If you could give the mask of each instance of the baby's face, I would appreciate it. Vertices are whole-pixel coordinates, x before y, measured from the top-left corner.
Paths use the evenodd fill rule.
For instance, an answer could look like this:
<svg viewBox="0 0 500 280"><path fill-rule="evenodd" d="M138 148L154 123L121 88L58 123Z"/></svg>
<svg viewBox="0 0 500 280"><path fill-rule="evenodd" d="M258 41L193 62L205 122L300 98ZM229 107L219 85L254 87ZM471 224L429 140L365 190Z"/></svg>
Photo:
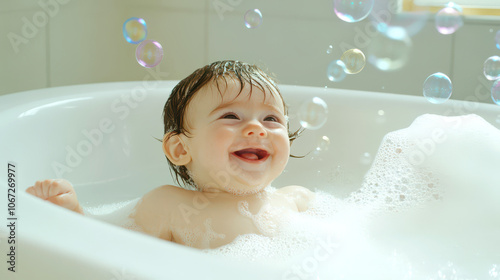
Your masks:
<svg viewBox="0 0 500 280"><path fill-rule="evenodd" d="M239 82L228 79L227 88L222 81L220 88L223 98L214 83L205 86L195 95L188 106L186 114L186 124L190 137L183 137L192 159L186 166L197 186L205 191L216 192L226 192L238 195L245 195L260 192L281 174L287 163L290 152L290 145L284 112L283 102L276 92L266 92L264 102L264 93L254 85L250 96L250 85L246 85L238 96L240 88Z"/></svg>

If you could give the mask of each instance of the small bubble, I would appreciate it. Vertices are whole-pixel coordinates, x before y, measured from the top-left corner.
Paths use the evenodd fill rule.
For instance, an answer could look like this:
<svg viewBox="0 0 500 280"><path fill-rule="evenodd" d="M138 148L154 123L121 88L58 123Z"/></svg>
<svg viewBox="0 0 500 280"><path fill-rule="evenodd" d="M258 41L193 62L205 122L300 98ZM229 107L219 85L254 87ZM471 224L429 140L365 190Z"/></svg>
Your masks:
<svg viewBox="0 0 500 280"><path fill-rule="evenodd" d="M382 124L386 122L386 120L385 111L381 109L377 111L376 121L378 124Z"/></svg>
<svg viewBox="0 0 500 280"><path fill-rule="evenodd" d="M443 103L449 99L452 93L452 85L451 80L444 74L439 72L431 75L425 80L423 87L423 94L426 99L430 102L434 104L439 104Z"/></svg>
<svg viewBox="0 0 500 280"><path fill-rule="evenodd" d="M163 50L161 44L156 41L152 40L145 40L138 45L136 51L136 58L138 63L142 66L148 68L154 67L160 63L163 57Z"/></svg>
<svg viewBox="0 0 500 280"><path fill-rule="evenodd" d="M327 54L331 54L333 51L333 45L329 45L326 51Z"/></svg>
<svg viewBox="0 0 500 280"><path fill-rule="evenodd" d="M253 9L249 10L245 13L244 18L245 26L250 29L256 28L260 26L262 24L263 20L261 11L258 9Z"/></svg>
<svg viewBox="0 0 500 280"><path fill-rule="evenodd" d="M483 67L483 72L485 76L488 80L495 80L499 78L500 76L500 57L498 56L492 56L485 60Z"/></svg>
<svg viewBox="0 0 500 280"><path fill-rule="evenodd" d="M344 63L340 60L334 60L328 65L327 70L327 78L331 81L335 82L339 82L343 80L346 76L346 67Z"/></svg>
<svg viewBox="0 0 500 280"><path fill-rule="evenodd" d="M361 164L366 165L372 164L371 163L373 159L371 154L367 152L366 152L361 155L360 160Z"/></svg>
<svg viewBox="0 0 500 280"><path fill-rule="evenodd" d="M330 140L327 136L323 136L319 139L318 144L316 148L316 151L320 152L323 151L327 151L329 148L330 144Z"/></svg>
<svg viewBox="0 0 500 280"><path fill-rule="evenodd" d="M389 27L383 30L379 30L380 33L373 38L371 43L368 47L367 53L369 62L377 68L383 71L393 71L402 68L407 62L410 56L412 45L412 41L405 28L399 27Z"/></svg>
<svg viewBox="0 0 500 280"><path fill-rule="evenodd" d="M369 15L373 8L374 4L374 0L359 0L355 1L337 0L333 0L334 7L334 11L337 16L342 20L351 23L360 21L364 19Z"/></svg>
<svg viewBox="0 0 500 280"><path fill-rule="evenodd" d="M327 105L325 101L318 97L315 97L310 100L304 103L300 106L297 114L299 118L301 126L308 129L318 129L323 126L326 122L328 113Z"/></svg>
<svg viewBox="0 0 500 280"><path fill-rule="evenodd" d="M147 26L145 20L141 18L133 17L128 19L124 22L122 30L123 30L123 35L127 42L134 44L137 44L141 42L146 39L147 33Z"/></svg>
<svg viewBox="0 0 500 280"><path fill-rule="evenodd" d="M435 26L439 33L446 35L451 34L455 32L463 25L463 21L460 10L457 8L448 6L440 10L437 14L435 20Z"/></svg>
<svg viewBox="0 0 500 280"><path fill-rule="evenodd" d="M357 49L351 49L346 51L345 51L341 57L340 61L344 62L346 69L346 73L351 74L356 74L358 73L365 67L366 61L364 53L361 50Z"/></svg>

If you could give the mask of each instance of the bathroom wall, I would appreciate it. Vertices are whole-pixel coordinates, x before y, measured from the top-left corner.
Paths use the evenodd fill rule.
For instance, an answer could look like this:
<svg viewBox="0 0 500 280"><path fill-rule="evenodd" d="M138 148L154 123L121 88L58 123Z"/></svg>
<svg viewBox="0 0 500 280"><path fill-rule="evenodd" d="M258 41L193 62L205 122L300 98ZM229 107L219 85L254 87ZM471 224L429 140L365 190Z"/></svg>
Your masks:
<svg viewBox="0 0 500 280"><path fill-rule="evenodd" d="M482 73L483 63L490 56L500 54L494 43L495 32L500 29L500 19L492 17L488 18L466 17L464 26L453 35L442 35L436 31L431 15L420 32L412 37L411 55L405 66L397 71L383 72L369 63L359 74L349 75L342 82L334 83L326 78L326 68L330 61L339 58L347 47L358 48L365 52L375 36L374 30L368 19L355 23L346 23L336 17L332 8L332 0L321 0L310 2L295 0L284 1L244 0L178 0L174 1L162 0L21 0L0 2L0 95L31 89L88 83L152 79L181 79L202 65L218 59L236 59L259 64L275 73L280 83L418 95L422 95L422 84L429 74L440 72L447 74L453 82L453 99L477 100L492 103L488 92L492 82L485 79ZM145 18L148 26L148 39L155 39L163 45L165 55L161 65L149 70L138 65L134 57L135 46L123 40L121 28L124 21L132 16ZM243 16L246 11L258 7L263 15L263 24L257 29L247 29L244 25ZM378 13L396 17L391 0L376 0ZM326 52L329 45L334 46L330 55Z"/></svg>

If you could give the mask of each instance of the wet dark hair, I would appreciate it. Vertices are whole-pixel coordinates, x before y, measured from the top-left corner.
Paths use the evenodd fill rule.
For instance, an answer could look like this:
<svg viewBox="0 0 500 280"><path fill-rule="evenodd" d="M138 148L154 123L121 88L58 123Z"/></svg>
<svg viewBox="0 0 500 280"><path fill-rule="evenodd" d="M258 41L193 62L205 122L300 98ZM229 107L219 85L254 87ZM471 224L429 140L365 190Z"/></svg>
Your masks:
<svg viewBox="0 0 500 280"><path fill-rule="evenodd" d="M278 94L283 102L285 117L287 114L287 107L279 90L274 79L258 67L250 64L231 60L224 61L218 61L198 69L178 83L173 89L164 107L163 115L164 129L164 137L171 137L171 136L183 134L189 137L189 132L185 126L185 115L188 105L195 94L206 85L211 82L215 82L222 98L223 94L220 89L220 83L223 82L227 86L228 78L240 82L240 95L247 82L250 86L250 95L254 86L258 87L261 91L265 93L265 89ZM175 173L175 179L180 186L182 182L188 189L198 189L185 166L177 166L167 159L171 168L171 172ZM296 132L288 132L290 144L304 131L300 127ZM287 130L289 131L289 125L287 121ZM300 156L289 155L292 157L302 157Z"/></svg>

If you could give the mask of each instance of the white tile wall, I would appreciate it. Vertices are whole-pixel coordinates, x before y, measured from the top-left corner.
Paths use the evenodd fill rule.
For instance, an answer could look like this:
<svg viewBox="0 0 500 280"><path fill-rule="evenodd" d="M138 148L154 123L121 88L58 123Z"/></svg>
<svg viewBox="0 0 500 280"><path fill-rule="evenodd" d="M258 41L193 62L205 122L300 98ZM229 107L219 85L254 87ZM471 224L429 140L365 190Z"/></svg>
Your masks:
<svg viewBox="0 0 500 280"><path fill-rule="evenodd" d="M0 94L39 88L46 87L48 78L47 59L47 33L45 28L39 28L34 25L32 20L33 16L38 10L27 7L27 8L11 10L0 9L0 90Z"/></svg>
<svg viewBox="0 0 500 280"><path fill-rule="evenodd" d="M423 81L432 73L441 72L448 74L453 81L454 91L452 98L461 99L469 97L481 82L482 64L487 57L500 53L492 42L495 33L500 28L498 20L480 21L466 21L466 25L454 35L443 36L436 31L432 16L419 34L412 37L413 45L409 61L402 69L392 72L383 72L368 63L363 71L355 75L349 75L343 82L333 83L326 79L326 67L331 60L340 58L345 47L349 45L360 49L366 53L368 45L373 38L366 30L370 30L368 19L358 23L345 23L334 15L331 0L322 0L311 2L295 0L284 1L244 0L170 0L152 0L148 1L128 0L19 0L0 3L0 62L0 94L36 88L74 84L143 79L149 72L137 64L134 54L136 45L128 44L122 37L122 24L128 18L133 16L145 18L148 25L148 39L154 39L160 42L164 48L165 56L157 71L170 74L163 79L181 79L205 64L220 59L235 59L256 63L274 72L281 83L421 95ZM19 46L19 54L15 53L6 35L12 32L20 34L23 24L22 17L33 20L33 15L44 11L39 3L59 3L59 9L48 17L48 23L38 29L37 34L26 43ZM246 11L257 7L263 12L263 25L256 29L247 29L244 25L243 16ZM367 35L368 42L360 43L360 33ZM330 55L325 52L330 44L335 48ZM383 0L376 3L384 8ZM491 102L486 97L480 101Z"/></svg>

